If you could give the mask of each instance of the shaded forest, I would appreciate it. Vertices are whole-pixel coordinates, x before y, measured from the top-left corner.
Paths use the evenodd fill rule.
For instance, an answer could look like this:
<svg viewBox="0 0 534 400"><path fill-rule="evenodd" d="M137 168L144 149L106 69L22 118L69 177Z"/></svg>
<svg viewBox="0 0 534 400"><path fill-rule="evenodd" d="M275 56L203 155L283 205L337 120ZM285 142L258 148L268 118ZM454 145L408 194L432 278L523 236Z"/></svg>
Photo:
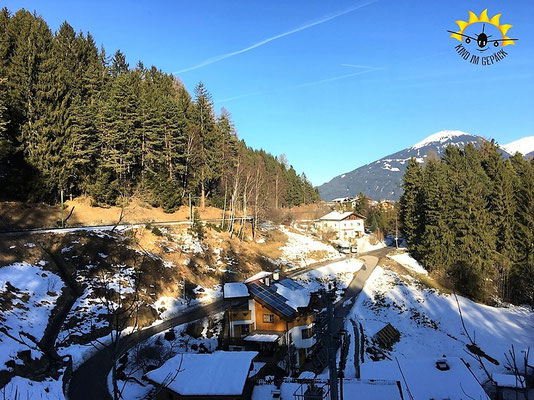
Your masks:
<svg viewBox="0 0 534 400"><path fill-rule="evenodd" d="M477 150L471 143L462 150L450 145L441 159L430 159L424 167L411 158L403 179L404 193L400 202L400 215L404 234L412 255L431 271L449 280L460 291L478 300L490 301L496 298L516 303L534 305L534 160L525 160L519 153L505 160L495 142L486 142Z"/></svg>
<svg viewBox="0 0 534 400"><path fill-rule="evenodd" d="M237 137L229 112L224 108L216 115L210 93L202 83L198 83L192 96L177 78L154 67L147 68L140 62L131 68L122 52L118 51L110 58L103 48L98 49L91 34L78 33L65 21L54 34L41 17L23 10L12 15L5 7L0 13L0 171L1 199L56 202L62 189L67 196L90 195L96 204L114 204L126 197L137 196L170 212L184 204L191 195L197 204L247 210L258 215L280 207L288 207L319 200L318 192L303 175L298 175L283 156L277 158L261 150L251 149Z"/></svg>

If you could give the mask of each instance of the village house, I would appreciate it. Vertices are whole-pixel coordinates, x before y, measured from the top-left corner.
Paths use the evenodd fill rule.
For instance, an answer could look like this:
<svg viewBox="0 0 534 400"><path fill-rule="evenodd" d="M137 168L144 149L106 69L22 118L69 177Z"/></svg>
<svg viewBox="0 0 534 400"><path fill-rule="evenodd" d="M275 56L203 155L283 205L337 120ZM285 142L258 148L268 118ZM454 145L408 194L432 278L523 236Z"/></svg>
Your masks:
<svg viewBox="0 0 534 400"><path fill-rule="evenodd" d="M147 373L147 377L158 389L156 400L201 400L216 399L235 400L250 399L254 383L248 379L250 373L253 369L253 361L258 356L258 352L233 352L217 351L209 354L180 353L165 362L162 366Z"/></svg>
<svg viewBox="0 0 534 400"><path fill-rule="evenodd" d="M356 213L350 211L341 213L336 211L332 211L317 220L315 224L315 228L320 231L327 232L334 232L339 240L349 240L359 238L364 236L365 230L364 223L365 217Z"/></svg>
<svg viewBox="0 0 534 400"><path fill-rule="evenodd" d="M280 279L279 272L260 272L243 283L225 283L223 290L224 298L227 303L225 332L224 337L229 349L252 349L257 350L264 354L273 354L283 352L288 356L289 368L293 369L301 367L312 350L316 342L314 335L315 313L311 305L314 301L315 297L293 280L289 278Z"/></svg>

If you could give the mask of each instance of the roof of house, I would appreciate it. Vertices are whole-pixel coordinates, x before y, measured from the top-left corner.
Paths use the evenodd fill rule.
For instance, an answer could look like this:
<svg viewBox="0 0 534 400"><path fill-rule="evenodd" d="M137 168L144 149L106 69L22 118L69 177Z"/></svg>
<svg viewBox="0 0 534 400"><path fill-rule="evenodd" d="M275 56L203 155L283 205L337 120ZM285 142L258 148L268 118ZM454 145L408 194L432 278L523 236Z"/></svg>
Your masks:
<svg viewBox="0 0 534 400"><path fill-rule="evenodd" d="M279 294L274 286L269 286L265 285L260 282L253 282L248 285L250 293L259 300L278 314L288 319L292 318L297 314L297 310L287 304L287 299L283 296Z"/></svg>
<svg viewBox="0 0 534 400"><path fill-rule="evenodd" d="M439 370L436 366L437 359L431 358L412 358L408 360L399 360L400 368L413 398L418 399L442 399L446 398L455 399L460 399L471 398L479 400L489 400L489 398L480 384L461 358L453 357L444 358L449 366L448 370Z"/></svg>
<svg viewBox="0 0 534 400"><path fill-rule="evenodd" d="M242 394L247 377L253 360L258 354L257 352L244 351L234 352L217 351L210 354L181 353L170 359L159 368L147 373L147 377L154 382L165 385L171 390L178 394L185 396L229 396Z"/></svg>
<svg viewBox="0 0 534 400"><path fill-rule="evenodd" d="M250 277L246 280L245 279L245 283L247 283L261 279L266 277L272 275L272 272L264 271L260 271L260 272Z"/></svg>
<svg viewBox="0 0 534 400"><path fill-rule="evenodd" d="M337 211L333 211L329 213L320 218L320 220L340 221L345 219L351 215L354 215L361 219L365 219L365 217L356 213L349 211L342 213L341 213Z"/></svg>
<svg viewBox="0 0 534 400"><path fill-rule="evenodd" d="M231 283L225 283L223 287L223 295L225 299L236 298L249 297L248 287L244 283L238 282L233 282Z"/></svg>

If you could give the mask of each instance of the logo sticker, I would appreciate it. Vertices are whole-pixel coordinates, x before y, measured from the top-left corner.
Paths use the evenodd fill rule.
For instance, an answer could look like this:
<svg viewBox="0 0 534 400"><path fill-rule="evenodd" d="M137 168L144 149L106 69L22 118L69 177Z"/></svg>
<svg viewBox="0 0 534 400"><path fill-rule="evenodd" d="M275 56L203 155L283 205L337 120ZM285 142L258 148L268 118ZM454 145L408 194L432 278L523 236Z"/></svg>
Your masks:
<svg viewBox="0 0 534 400"><path fill-rule="evenodd" d="M469 10L469 21L457 20L456 23L460 29L456 31L447 30L451 33L450 37L462 42L455 47L456 51L462 59L476 65L488 66L501 61L509 55L504 49L505 46L514 45L518 39L508 37L507 33L513 25L500 23L501 14L497 14L489 19L486 8L479 16Z"/></svg>

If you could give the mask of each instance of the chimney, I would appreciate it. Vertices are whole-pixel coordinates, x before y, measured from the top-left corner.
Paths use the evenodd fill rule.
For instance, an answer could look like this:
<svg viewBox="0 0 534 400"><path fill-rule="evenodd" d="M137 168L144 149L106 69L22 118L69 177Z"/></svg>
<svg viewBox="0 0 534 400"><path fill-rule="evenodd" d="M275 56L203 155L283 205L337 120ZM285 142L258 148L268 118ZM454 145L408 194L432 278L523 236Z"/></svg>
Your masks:
<svg viewBox="0 0 534 400"><path fill-rule="evenodd" d="M280 277L279 273L279 269L276 269L273 273L273 279L274 281L278 281Z"/></svg>
<svg viewBox="0 0 534 400"><path fill-rule="evenodd" d="M270 286L270 279L269 277L265 277L264 280L264 282L266 286Z"/></svg>

